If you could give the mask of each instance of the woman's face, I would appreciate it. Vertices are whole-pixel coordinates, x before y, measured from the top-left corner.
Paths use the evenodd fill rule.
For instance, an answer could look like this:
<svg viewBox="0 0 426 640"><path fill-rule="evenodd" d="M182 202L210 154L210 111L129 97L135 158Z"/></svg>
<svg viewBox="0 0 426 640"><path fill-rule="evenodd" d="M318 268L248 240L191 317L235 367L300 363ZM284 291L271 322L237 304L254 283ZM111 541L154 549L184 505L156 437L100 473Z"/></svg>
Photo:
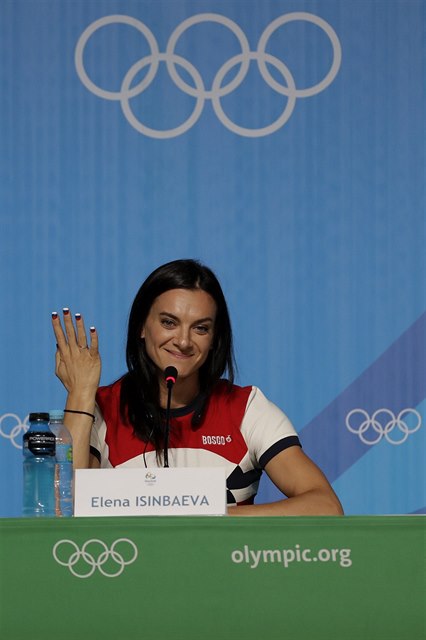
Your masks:
<svg viewBox="0 0 426 640"><path fill-rule="evenodd" d="M210 295L202 290L172 289L158 296L153 303L141 334L144 339L147 353L151 359L162 373L167 366L175 366L180 380L197 377L200 368L206 360L212 347L216 314L216 303Z"/></svg>

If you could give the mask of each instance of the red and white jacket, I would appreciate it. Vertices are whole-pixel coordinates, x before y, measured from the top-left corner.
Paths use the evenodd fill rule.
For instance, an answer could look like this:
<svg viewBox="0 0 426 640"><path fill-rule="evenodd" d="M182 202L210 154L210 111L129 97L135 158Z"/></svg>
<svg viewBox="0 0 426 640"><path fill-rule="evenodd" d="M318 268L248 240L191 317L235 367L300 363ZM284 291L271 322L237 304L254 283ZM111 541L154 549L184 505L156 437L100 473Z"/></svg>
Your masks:
<svg viewBox="0 0 426 640"><path fill-rule="evenodd" d="M199 426L192 426L191 421L197 406L196 401L187 407L171 411L169 447L168 454L170 467L207 467L222 466L226 468L228 505L254 502L263 468L274 456L290 446L301 446L293 426L287 416L255 386L241 387L233 385L230 391L225 381L221 381L207 399L203 413L203 418ZM91 435L91 452L100 460L101 468L121 467L134 468L148 468L159 467L152 443L146 443L134 435L132 426L124 425L120 416L120 399L121 379L109 386L100 387L97 394L96 419Z"/></svg>

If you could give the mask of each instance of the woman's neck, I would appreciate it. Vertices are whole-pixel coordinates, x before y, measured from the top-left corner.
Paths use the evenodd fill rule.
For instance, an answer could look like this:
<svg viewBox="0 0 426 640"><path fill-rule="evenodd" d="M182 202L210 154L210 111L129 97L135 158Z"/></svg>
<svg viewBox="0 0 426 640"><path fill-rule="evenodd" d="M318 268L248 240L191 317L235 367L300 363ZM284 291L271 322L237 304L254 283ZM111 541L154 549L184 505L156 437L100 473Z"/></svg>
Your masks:
<svg viewBox="0 0 426 640"><path fill-rule="evenodd" d="M181 408L187 406L196 398L199 393L199 383L198 376L177 380L172 389L171 404L171 408L174 409ZM165 381L161 380L160 383L160 406L165 409L167 406L168 390Z"/></svg>

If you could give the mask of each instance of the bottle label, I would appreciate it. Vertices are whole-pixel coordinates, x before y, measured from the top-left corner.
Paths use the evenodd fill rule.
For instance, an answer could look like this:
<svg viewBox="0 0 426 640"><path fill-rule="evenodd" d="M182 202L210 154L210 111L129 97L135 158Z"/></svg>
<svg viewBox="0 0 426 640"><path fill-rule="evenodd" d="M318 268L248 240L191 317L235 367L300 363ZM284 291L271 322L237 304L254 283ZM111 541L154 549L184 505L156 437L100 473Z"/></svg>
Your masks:
<svg viewBox="0 0 426 640"><path fill-rule="evenodd" d="M56 443L56 460L59 462L67 462L72 463L73 459L72 448L72 444L60 444Z"/></svg>
<svg viewBox="0 0 426 640"><path fill-rule="evenodd" d="M24 436L24 448L30 451L34 456L55 456L55 438L54 434L45 432L35 432L29 431Z"/></svg>

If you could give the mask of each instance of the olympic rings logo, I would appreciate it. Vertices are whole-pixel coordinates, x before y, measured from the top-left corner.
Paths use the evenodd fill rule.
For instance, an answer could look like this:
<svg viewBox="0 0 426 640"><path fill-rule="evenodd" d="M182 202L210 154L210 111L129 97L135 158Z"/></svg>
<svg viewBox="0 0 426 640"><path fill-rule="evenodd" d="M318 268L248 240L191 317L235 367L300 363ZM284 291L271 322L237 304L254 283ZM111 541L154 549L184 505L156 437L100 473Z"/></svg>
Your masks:
<svg viewBox="0 0 426 640"><path fill-rule="evenodd" d="M80 550L78 546L74 541L67 539L60 540L53 546L53 558L61 565L67 567L74 576L80 578L90 578L97 568L101 574L109 578L117 577L123 573L124 567L133 563L138 556L138 550L134 542L127 538L121 538L114 541L110 548L101 540L97 539L91 539L85 542ZM120 545L120 551L116 548Z"/></svg>
<svg viewBox="0 0 426 640"><path fill-rule="evenodd" d="M206 100L211 100L215 114L225 127L238 135L248 137L262 137L276 132L288 121L294 109L297 98L306 98L320 93L332 83L339 71L342 55L340 42L336 33L326 21L316 15L305 12L294 12L282 15L271 22L262 33L256 51L250 50L248 41L242 29L231 19L217 13L201 13L184 20L172 33L167 44L165 53L160 52L155 36L143 22L125 15L110 15L96 20L87 27L78 40L75 52L75 65L79 78L86 88L94 94L107 100L120 101L122 110L130 125L140 133L153 138L163 139L176 137L188 131L199 119ZM294 21L304 21L315 25L322 29L331 42L334 60L324 78L317 84L298 90L290 70L281 60L266 51L269 39L279 27ZM84 65L84 52L87 42L97 30L110 24L123 24L132 26L144 36L150 48L150 55L145 56L132 65L125 75L119 91L109 91L98 86L89 78ZM284 110L276 120L265 127L249 129L241 126L231 120L222 109L221 98L238 88L247 75L251 61L256 61L261 77L273 90L287 98ZM195 106L187 120L175 128L164 130L153 129L144 124L135 116L130 105L130 99L143 93L155 78L160 62L165 63L171 79L181 91L195 99ZM207 22L219 23L230 30L237 38L242 51L223 64L214 77L211 88L207 88L197 68L185 58L175 53L176 45L184 32L195 25ZM132 88L132 82L144 67L149 67L146 76ZM193 81L193 85L188 84L179 74L176 67L184 69ZM283 82L278 82L270 73L268 65L274 67L283 78ZM239 67L235 77L224 85L224 80L230 70Z"/></svg>
<svg viewBox="0 0 426 640"><path fill-rule="evenodd" d="M382 408L375 411L371 417L364 409L354 409L347 414L346 419L346 426L351 433L357 434L362 442L367 445L373 445L378 443L384 437L391 445L399 445L405 442L410 434L414 433L421 427L422 421L421 416L418 411L412 408L403 409L397 416L387 408ZM411 415L414 425L410 428L405 419ZM403 435L398 437L398 433Z"/></svg>
<svg viewBox="0 0 426 640"><path fill-rule="evenodd" d="M22 437L24 433L28 430L29 426L28 419L29 418L28 414L22 423L20 419L16 414L12 413L7 413L0 417L0 435L5 438L10 440L13 446L18 449L22 449ZM6 425L6 422L10 421L11 419L14 423L10 429L10 431Z"/></svg>

